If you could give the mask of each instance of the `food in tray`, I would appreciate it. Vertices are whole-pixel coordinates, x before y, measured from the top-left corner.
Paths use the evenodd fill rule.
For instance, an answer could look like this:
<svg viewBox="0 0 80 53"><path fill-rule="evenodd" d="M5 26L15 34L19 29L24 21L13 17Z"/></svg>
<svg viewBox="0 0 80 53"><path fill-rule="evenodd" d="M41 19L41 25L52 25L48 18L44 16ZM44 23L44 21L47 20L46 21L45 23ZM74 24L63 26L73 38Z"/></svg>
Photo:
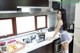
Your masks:
<svg viewBox="0 0 80 53"><path fill-rule="evenodd" d="M25 44L21 42L17 41L13 43L10 43L8 44L6 49L8 53L14 53L25 47Z"/></svg>
<svg viewBox="0 0 80 53"><path fill-rule="evenodd" d="M16 49L17 49L16 44L14 44L10 45L11 48Z"/></svg>
<svg viewBox="0 0 80 53"><path fill-rule="evenodd" d="M7 46L6 50L9 52L11 52L17 49L16 44L11 44Z"/></svg>

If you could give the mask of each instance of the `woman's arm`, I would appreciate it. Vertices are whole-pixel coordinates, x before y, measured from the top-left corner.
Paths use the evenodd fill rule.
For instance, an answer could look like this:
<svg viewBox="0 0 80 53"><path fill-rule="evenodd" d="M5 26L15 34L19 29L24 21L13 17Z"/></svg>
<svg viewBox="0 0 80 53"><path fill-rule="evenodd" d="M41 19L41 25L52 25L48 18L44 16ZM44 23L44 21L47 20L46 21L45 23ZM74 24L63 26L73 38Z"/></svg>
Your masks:
<svg viewBox="0 0 80 53"><path fill-rule="evenodd" d="M56 26L55 32L53 36L53 39L59 31L61 27L63 24L62 20L59 20L58 23L57 28Z"/></svg>

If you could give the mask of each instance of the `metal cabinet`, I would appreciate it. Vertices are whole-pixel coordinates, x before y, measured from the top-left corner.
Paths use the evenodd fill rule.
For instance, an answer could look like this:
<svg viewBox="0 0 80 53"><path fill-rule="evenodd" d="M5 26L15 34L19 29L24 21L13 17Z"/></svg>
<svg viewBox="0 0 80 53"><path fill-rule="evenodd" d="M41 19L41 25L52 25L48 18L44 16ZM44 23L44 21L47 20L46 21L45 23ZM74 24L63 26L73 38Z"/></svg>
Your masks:
<svg viewBox="0 0 80 53"><path fill-rule="evenodd" d="M60 39L61 38L57 39L53 42L53 53L61 53L61 43Z"/></svg>
<svg viewBox="0 0 80 53"><path fill-rule="evenodd" d="M61 42L59 37L58 39L56 39L53 43L53 53L61 53L62 52L61 48L62 50L61 46ZM69 53L73 53L73 39L69 45L70 46L69 49Z"/></svg>

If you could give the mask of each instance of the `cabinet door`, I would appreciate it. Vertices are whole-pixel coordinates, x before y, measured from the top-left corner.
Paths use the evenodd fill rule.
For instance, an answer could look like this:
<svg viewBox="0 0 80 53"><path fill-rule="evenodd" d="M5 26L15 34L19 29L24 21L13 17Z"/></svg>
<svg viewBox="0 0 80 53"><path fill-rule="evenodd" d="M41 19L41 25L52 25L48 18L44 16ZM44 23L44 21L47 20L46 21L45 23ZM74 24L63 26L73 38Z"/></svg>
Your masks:
<svg viewBox="0 0 80 53"><path fill-rule="evenodd" d="M49 4L47 3L49 3L48 0L36 0L36 6L40 6L41 8L41 6L46 7L48 7Z"/></svg>
<svg viewBox="0 0 80 53"><path fill-rule="evenodd" d="M74 41L76 41L80 43L80 29L75 29L74 34Z"/></svg>
<svg viewBox="0 0 80 53"><path fill-rule="evenodd" d="M52 43L47 45L37 49L30 52L28 53L53 53Z"/></svg>
<svg viewBox="0 0 80 53"><path fill-rule="evenodd" d="M74 34L74 40L73 49L73 53L80 53L80 29L75 29Z"/></svg>
<svg viewBox="0 0 80 53"><path fill-rule="evenodd" d="M80 4L78 2L75 6L75 28L80 28Z"/></svg>
<svg viewBox="0 0 80 53"><path fill-rule="evenodd" d="M80 43L78 43L74 41L73 52L74 53L80 53Z"/></svg>
<svg viewBox="0 0 80 53"><path fill-rule="evenodd" d="M0 11L6 11L17 10L16 0L0 0Z"/></svg>
<svg viewBox="0 0 80 53"><path fill-rule="evenodd" d="M35 6L35 4L36 0L16 0L17 4L17 6Z"/></svg>
<svg viewBox="0 0 80 53"><path fill-rule="evenodd" d="M28 53L46 53L46 47L48 46L45 46L41 47L37 49L30 52Z"/></svg>

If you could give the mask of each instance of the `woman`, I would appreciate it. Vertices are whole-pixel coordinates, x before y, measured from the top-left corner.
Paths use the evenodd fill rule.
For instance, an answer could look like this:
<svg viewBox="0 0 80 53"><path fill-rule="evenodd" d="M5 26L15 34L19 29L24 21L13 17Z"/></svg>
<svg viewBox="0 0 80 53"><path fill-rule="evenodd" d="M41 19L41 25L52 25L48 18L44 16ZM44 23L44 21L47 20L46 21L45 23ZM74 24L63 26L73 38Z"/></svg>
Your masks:
<svg viewBox="0 0 80 53"><path fill-rule="evenodd" d="M67 30L67 25L66 14L66 10L64 9L59 9L57 14L58 16L58 22L57 26L55 30L55 32L53 36L53 40L54 38L59 31L60 33L61 42L63 50L62 53L69 53L68 49L69 51L69 43L71 42L72 38L68 33Z"/></svg>

